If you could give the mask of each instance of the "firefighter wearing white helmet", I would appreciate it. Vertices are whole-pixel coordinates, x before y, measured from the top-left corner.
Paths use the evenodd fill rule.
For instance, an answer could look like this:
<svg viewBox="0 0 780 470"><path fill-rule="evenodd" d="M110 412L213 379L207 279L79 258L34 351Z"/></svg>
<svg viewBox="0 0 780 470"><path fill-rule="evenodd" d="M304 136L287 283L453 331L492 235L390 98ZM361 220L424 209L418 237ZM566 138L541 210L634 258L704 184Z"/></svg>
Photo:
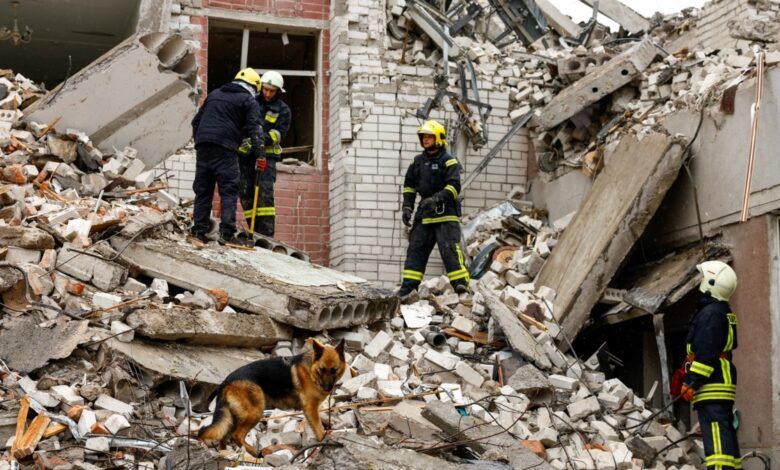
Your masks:
<svg viewBox="0 0 780 470"><path fill-rule="evenodd" d="M429 120L421 125L417 132L423 151L414 158L406 173L403 189L402 221L407 226L411 226L402 284L398 294L403 300L407 300L422 281L427 262L434 245L437 245L450 282L457 293L468 293L469 273L464 264L464 258L460 248L460 204L459 199L461 166L458 161L447 152L446 131L445 127L437 121ZM412 223L412 214L418 193L421 197Z"/></svg>
<svg viewBox="0 0 780 470"><path fill-rule="evenodd" d="M241 202L244 209L244 214L249 224L253 216L255 185L259 182L259 196L255 211L255 232L273 237L275 232L275 217L276 213L274 195L274 186L276 178L276 163L281 160L282 149L281 144L289 129L291 122L291 113L287 104L281 100L280 95L285 92L284 85L284 79L278 71L266 71L261 78L262 86L256 98L260 107L262 119L261 123L262 133L265 140L264 151L264 158L257 162L248 159L242 160ZM240 154L251 150L246 143L239 149Z"/></svg>
<svg viewBox="0 0 780 470"><path fill-rule="evenodd" d="M742 465L737 437L733 422L733 407L736 396L737 372L732 360L733 351L737 348L737 317L728 303L737 286L737 277L733 269L725 263L715 260L702 263L696 266L702 276L700 287L701 295L686 338L689 368L683 380L681 396L684 400L692 402L701 426L705 455L705 464L708 468L725 469L741 469Z"/></svg>

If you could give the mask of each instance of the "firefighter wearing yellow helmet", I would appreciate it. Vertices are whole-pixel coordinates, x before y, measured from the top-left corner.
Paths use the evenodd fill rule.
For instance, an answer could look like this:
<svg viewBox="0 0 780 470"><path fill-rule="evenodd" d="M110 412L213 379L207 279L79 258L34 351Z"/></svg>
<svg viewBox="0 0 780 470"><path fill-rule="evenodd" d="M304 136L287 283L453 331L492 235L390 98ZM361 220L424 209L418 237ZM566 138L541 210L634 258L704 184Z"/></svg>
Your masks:
<svg viewBox="0 0 780 470"><path fill-rule="evenodd" d="M291 123L291 112L287 104L281 100L281 94L285 92L283 76L279 72L271 70L266 72L260 77L262 84L256 99L259 105L262 118L260 129L265 141L263 156L257 163L251 159L242 159L241 176L241 200L247 222L250 226L254 210L255 224L255 232L272 237L275 233L275 218L276 212L274 194L276 175L276 165L282 158L282 141L287 134ZM247 153L251 148L246 141L239 149L239 153ZM255 185L259 185L258 202L254 202Z"/></svg>
<svg viewBox="0 0 780 470"><path fill-rule="evenodd" d="M692 403L697 412L702 433L707 468L724 469L741 469L742 465L737 437L733 422L733 407L736 396L737 371L732 361L733 350L737 349L737 318L728 303L737 286L737 276L731 267L720 261L706 261L696 266L703 277L699 289L702 292L686 338L689 368L683 380L681 398Z"/></svg>
<svg viewBox="0 0 780 470"><path fill-rule="evenodd" d="M429 256L435 244L437 245L450 282L457 293L468 293L469 274L464 263L464 258L460 248L460 207L459 198L461 165L447 152L446 129L442 124L434 120L428 120L421 125L417 132L423 151L414 158L406 173L403 189L402 221L407 227L411 227L402 284L398 294L403 300L408 299L422 281ZM416 211L414 207L418 193L421 199Z"/></svg>
<svg viewBox="0 0 780 470"><path fill-rule="evenodd" d="M261 78L254 69L247 68L238 72L233 81L209 93L192 122L193 135L196 151L196 170L193 188L195 194L192 233L194 237L204 242L208 241L206 235L210 229L210 218L214 188L217 184L221 200L220 242L224 243L233 242L236 231L236 208L238 197L240 176L237 149L243 138L247 138L257 150L262 148L261 121L261 112L255 97L261 86ZM244 158L253 161L262 155L259 150Z"/></svg>

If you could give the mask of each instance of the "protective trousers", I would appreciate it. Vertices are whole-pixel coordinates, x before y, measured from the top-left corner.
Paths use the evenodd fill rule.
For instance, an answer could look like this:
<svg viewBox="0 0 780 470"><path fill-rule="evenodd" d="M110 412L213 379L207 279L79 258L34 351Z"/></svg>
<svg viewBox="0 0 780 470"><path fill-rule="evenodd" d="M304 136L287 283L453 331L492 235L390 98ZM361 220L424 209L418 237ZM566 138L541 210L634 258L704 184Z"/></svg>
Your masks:
<svg viewBox="0 0 780 470"><path fill-rule="evenodd" d="M469 275L464 263L464 259L459 245L460 235L459 223L453 222L447 222L431 224L423 224L418 221L412 226L403 274L403 280L399 295L405 295L417 288L422 280L429 257L435 244L439 246L439 251L447 272L448 277L453 287L460 284L468 285Z"/></svg>
<svg viewBox="0 0 780 470"><path fill-rule="evenodd" d="M274 187L276 176L276 160L267 157L267 165L265 170L258 175L255 161L251 158L247 157L240 160L241 168L241 189L240 193L242 205L247 224L251 226L252 213L256 180L259 176L260 189L255 220L255 232L273 238L275 230L275 212Z"/></svg>
<svg viewBox="0 0 780 470"><path fill-rule="evenodd" d="M236 205L238 198L239 176L238 156L236 152L215 144L203 143L196 146L196 172L193 184L193 189L195 196L193 217L194 221L192 230L194 233L205 234L210 231L210 217L215 184L217 184L221 202L220 222L220 233L230 238L236 231Z"/></svg>
<svg viewBox="0 0 780 470"><path fill-rule="evenodd" d="M738 469L742 468L741 458L737 436L733 421L733 402L725 401L710 401L696 404L694 408L697 412L702 433L705 455L705 464L709 470Z"/></svg>

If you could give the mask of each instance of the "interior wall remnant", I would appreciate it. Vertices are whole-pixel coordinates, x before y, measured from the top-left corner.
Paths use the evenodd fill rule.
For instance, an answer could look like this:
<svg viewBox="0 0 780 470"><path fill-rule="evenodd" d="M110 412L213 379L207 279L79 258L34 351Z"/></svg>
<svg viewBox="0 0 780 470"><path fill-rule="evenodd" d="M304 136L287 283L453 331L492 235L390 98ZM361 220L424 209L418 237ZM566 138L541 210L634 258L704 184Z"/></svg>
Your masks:
<svg viewBox="0 0 780 470"><path fill-rule="evenodd" d="M171 16L172 4L172 0L140 0L137 13L136 30L137 33L163 32L168 32Z"/></svg>
<svg viewBox="0 0 780 470"><path fill-rule="evenodd" d="M773 331L778 329L779 317L772 312L770 299L773 291L777 294L777 286L770 286L771 255L777 255L777 247L770 248L770 234L777 219L771 216L760 216L752 219L745 223L731 225L724 228L723 241L731 246L734 259L732 266L738 277L738 288L729 303L738 318L738 347L734 354L734 362L738 371L737 397L736 406L740 411L742 419L739 435L742 451L758 450L766 453L779 452L780 441L774 431L780 426L777 420L780 404L780 395L772 392L779 387L775 380L777 363L777 344L773 343Z"/></svg>

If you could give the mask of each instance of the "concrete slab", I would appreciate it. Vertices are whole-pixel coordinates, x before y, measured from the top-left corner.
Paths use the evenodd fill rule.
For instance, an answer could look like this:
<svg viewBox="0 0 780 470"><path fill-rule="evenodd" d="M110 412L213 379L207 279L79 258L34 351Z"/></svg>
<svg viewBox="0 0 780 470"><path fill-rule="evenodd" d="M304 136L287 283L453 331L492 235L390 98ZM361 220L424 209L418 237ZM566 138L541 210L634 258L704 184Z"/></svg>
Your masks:
<svg viewBox="0 0 780 470"><path fill-rule="evenodd" d="M149 308L135 311L128 316L126 321L131 327L135 327L137 333L148 338L170 341L181 341L188 344L214 346L251 347L260 347L275 344L279 341L292 339L292 328L281 324L262 314L250 314L222 312L175 307L170 309Z"/></svg>
<svg viewBox="0 0 780 470"><path fill-rule="evenodd" d="M556 95L542 110L535 123L543 129L549 129L554 127L575 115L585 108L630 82L652 63L657 55L658 51L650 38L646 39L615 57L592 73L588 74Z"/></svg>
<svg viewBox="0 0 780 470"><path fill-rule="evenodd" d="M535 0L536 4L542 12L547 20L550 26L559 34L566 37L578 37L582 32L582 28L578 25L568 16L563 13L548 0Z"/></svg>
<svg viewBox="0 0 780 470"><path fill-rule="evenodd" d="M134 241L125 249L127 240L117 236L111 241L118 250L124 249L122 258L139 267L148 275L164 279L170 283L189 290L220 288L226 290L231 305L251 312L264 314L279 322L313 331L370 323L382 319L390 319L397 308L398 300L392 291L375 287L363 279L260 248L245 250L216 246L198 250L183 241L155 239Z"/></svg>
<svg viewBox="0 0 780 470"><path fill-rule="evenodd" d="M650 27L651 22L619 0L598 0L598 11L622 26L630 35L641 31L647 31ZM596 3L596 0L580 0L584 3L591 7Z"/></svg>
<svg viewBox="0 0 780 470"><path fill-rule="evenodd" d="M499 300L499 298L480 282L478 286L479 292L484 296L486 308L496 321L506 336L512 348L520 354L527 360L544 369L551 367L551 363L547 356L537 343L535 339L512 311Z"/></svg>
<svg viewBox="0 0 780 470"><path fill-rule="evenodd" d="M123 354L133 361L145 368L163 375L177 379L196 379L200 382L219 385L230 372L248 363L266 357L260 352L253 349L221 348L198 346L189 346L172 343L160 344L154 344L146 343L137 339L130 343L124 343L113 338L106 341L107 346L114 352Z"/></svg>
<svg viewBox="0 0 780 470"><path fill-rule="evenodd" d="M526 448L517 440L497 426L484 424L479 420L471 416L461 416L453 405L439 401L432 401L426 405L422 412L422 416L450 435L452 440L464 440L469 447L478 452L482 453L490 449L498 449L508 457L510 465L514 468L533 468L541 470L553 470L552 466Z"/></svg>
<svg viewBox="0 0 780 470"><path fill-rule="evenodd" d="M30 107L25 110L25 120L45 123L61 116L59 127L78 129L88 134L95 145L105 153L131 145L137 150L139 157L148 167L152 167L186 144L191 138L191 121L196 111L197 94L196 85L197 64L195 56L181 37L162 33L153 33L145 36L134 36L124 41L84 68ZM132 77L133 86L127 86L127 77Z"/></svg>
<svg viewBox="0 0 780 470"><path fill-rule="evenodd" d="M13 370L23 373L30 373L44 366L50 361L69 357L75 348L80 344L89 340L88 321L64 321L57 323L51 328L42 328L31 318L21 318L13 320L8 320L4 325L5 329L0 330L0 358Z"/></svg>
<svg viewBox="0 0 780 470"><path fill-rule="evenodd" d="M597 178L587 199L559 240L536 280L536 284L551 287L557 294L554 304L554 311L562 325L562 331L573 340L590 314L591 308L598 302L624 258L641 235L677 176L682 163L682 145L663 133L652 133L640 140L635 136L625 136L607 159L609 163Z"/></svg>
<svg viewBox="0 0 780 470"><path fill-rule="evenodd" d="M0 228L0 246L13 246L21 248L39 250L50 249L54 248L54 241L53 237L44 231L36 228L30 227L12 226L2 225Z"/></svg>

